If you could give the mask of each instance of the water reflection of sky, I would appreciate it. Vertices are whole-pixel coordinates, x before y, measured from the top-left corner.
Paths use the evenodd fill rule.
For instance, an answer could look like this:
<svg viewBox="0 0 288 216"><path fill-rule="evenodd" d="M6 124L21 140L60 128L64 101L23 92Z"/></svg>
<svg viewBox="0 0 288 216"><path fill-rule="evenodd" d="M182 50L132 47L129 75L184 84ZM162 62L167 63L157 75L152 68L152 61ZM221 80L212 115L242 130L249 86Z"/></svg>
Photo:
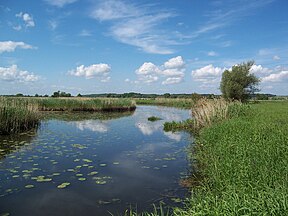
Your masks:
<svg viewBox="0 0 288 216"><path fill-rule="evenodd" d="M173 132L175 133L169 132L163 132L163 123L167 121L181 121L189 118L189 112L185 111L180 111L177 109L162 107L156 107L158 108L147 106L140 106L136 111L132 117L135 122L135 126L140 130L143 135L152 135L155 131L161 132L166 136L171 139L179 142L181 139L181 133ZM104 133L109 130L108 121L98 120L86 120L82 121L77 121L72 123L81 131L88 130L95 132ZM162 119L154 122L148 121L148 118L152 116L156 116Z"/></svg>
<svg viewBox="0 0 288 216"><path fill-rule="evenodd" d="M180 172L185 172L187 168L186 154L183 150L189 143L189 134L181 133L163 132L163 122L168 121L179 121L189 118L189 111L162 107L139 106L133 115L107 120L66 121L50 120L45 123L34 139L22 141L16 139L1 141L7 144L14 145L20 150L8 153L0 161L0 214L8 211L12 215L83 215L110 215L107 211L117 214L132 206L137 205L139 211L151 209L151 204L163 200L168 203L173 203L168 197L182 197L185 190L179 186ZM30 178L44 175L49 181L42 183L37 182ZM69 187L61 190L56 186L64 182L72 183ZM163 120L152 122L147 121L150 116L158 116ZM96 184L98 178L107 181L102 185ZM26 190L25 186L32 184L36 187ZM97 173L90 176L91 171ZM80 182L79 178L86 179Z"/></svg>

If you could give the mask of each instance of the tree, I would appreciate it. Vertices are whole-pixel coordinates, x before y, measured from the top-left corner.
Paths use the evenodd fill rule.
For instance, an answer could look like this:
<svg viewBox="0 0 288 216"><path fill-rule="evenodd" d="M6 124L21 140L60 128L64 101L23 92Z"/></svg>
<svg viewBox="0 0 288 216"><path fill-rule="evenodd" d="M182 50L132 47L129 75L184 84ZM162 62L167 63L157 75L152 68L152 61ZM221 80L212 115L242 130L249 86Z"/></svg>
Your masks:
<svg viewBox="0 0 288 216"><path fill-rule="evenodd" d="M250 72L251 67L254 65L254 61L248 61L247 63L243 63L239 65L232 66L232 70L226 70L223 72L221 81L220 86L221 91L224 98L227 99L238 100L243 101L247 100L250 96L252 94L256 91L258 91L257 87L260 81L255 75Z"/></svg>
<svg viewBox="0 0 288 216"><path fill-rule="evenodd" d="M60 91L56 91L58 92L54 92L51 96L52 97L60 97Z"/></svg>

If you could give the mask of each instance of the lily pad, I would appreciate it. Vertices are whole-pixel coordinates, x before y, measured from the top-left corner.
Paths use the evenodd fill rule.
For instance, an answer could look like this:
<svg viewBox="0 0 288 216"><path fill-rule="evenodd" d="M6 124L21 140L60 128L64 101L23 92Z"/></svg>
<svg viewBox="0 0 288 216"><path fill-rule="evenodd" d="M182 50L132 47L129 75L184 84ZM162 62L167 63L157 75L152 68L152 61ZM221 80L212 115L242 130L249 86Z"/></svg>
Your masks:
<svg viewBox="0 0 288 216"><path fill-rule="evenodd" d="M87 179L85 178L81 177L83 178L78 178L79 181L85 181Z"/></svg>
<svg viewBox="0 0 288 216"><path fill-rule="evenodd" d="M26 185L25 188L30 189L30 188L34 188L36 186L29 184L31 185Z"/></svg>
<svg viewBox="0 0 288 216"><path fill-rule="evenodd" d="M92 161L93 160L86 159L82 159L83 161L87 163L91 163Z"/></svg>
<svg viewBox="0 0 288 216"><path fill-rule="evenodd" d="M63 189L70 185L70 183L69 182L65 182L57 186L58 187L56 188Z"/></svg>
<svg viewBox="0 0 288 216"><path fill-rule="evenodd" d="M87 175L92 176L98 174L98 172L97 171L93 171L91 172Z"/></svg>
<svg viewBox="0 0 288 216"><path fill-rule="evenodd" d="M99 180L95 181L96 184L103 185L107 183L105 180Z"/></svg>

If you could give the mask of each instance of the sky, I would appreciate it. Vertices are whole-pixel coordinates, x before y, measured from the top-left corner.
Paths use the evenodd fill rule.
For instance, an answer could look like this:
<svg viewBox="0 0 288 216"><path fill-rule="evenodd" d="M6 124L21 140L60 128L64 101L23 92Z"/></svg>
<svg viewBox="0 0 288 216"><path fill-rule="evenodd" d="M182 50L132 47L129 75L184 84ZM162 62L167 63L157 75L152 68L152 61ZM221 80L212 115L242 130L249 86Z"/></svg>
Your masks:
<svg viewBox="0 0 288 216"><path fill-rule="evenodd" d="M256 62L249 71L261 79L261 93L270 93L278 95L288 95L288 0L125 0L31 0L27 1L11 0L0 0L0 94L50 94L59 90L74 94L139 92L140 93L207 93L220 94L219 85L223 71L229 69L234 65L252 60Z"/></svg>

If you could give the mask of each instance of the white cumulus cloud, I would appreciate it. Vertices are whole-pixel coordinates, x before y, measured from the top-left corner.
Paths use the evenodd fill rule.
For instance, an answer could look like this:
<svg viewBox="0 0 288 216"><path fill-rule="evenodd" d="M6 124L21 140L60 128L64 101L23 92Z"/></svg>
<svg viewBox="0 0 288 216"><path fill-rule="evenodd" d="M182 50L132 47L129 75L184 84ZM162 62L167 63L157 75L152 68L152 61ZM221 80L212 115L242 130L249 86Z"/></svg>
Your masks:
<svg viewBox="0 0 288 216"><path fill-rule="evenodd" d="M182 82L183 79L185 74L185 63L182 57L181 56L177 56L177 57L172 58L165 62L162 66L158 66L150 62L146 62L138 69L134 72L138 75L138 80L143 82L146 83L150 83L155 82L159 80L159 77L164 77L165 79L162 83L163 85L172 84L176 84Z"/></svg>
<svg viewBox="0 0 288 216"><path fill-rule="evenodd" d="M267 74L272 72L272 70L268 68L262 67L262 65L255 65L255 64L250 68L250 72L255 74L259 76Z"/></svg>
<svg viewBox="0 0 288 216"><path fill-rule="evenodd" d="M23 42L7 41L3 41L1 42L0 40L0 54L4 52L11 52L15 51L16 48L27 49L34 49L36 48L32 46Z"/></svg>
<svg viewBox="0 0 288 216"><path fill-rule="evenodd" d="M69 72L71 75L79 77L84 77L87 79L95 78L96 77L100 77L102 81L106 82L109 81L110 77L108 77L109 74L111 70L111 67L107 64L99 63L101 64L93 64L89 66L86 67L83 65L78 66L76 69Z"/></svg>
<svg viewBox="0 0 288 216"><path fill-rule="evenodd" d="M156 74L161 72L159 68L154 64L150 62L145 62L140 68L136 70L136 74L143 75L152 74Z"/></svg>
<svg viewBox="0 0 288 216"><path fill-rule="evenodd" d="M24 22L25 23L25 27L35 27L35 23L32 16L27 13L19 12L21 13L16 14L16 18L17 17L21 18ZM21 29L21 25L19 28L19 26L14 28L15 30L19 30Z"/></svg>
<svg viewBox="0 0 288 216"><path fill-rule="evenodd" d="M263 78L262 81L263 82L281 82L288 79L288 70L284 71L281 71L277 73L270 74L270 75Z"/></svg>
<svg viewBox="0 0 288 216"><path fill-rule="evenodd" d="M215 78L221 76L221 75L225 69L223 68L215 67L211 64L208 65L203 67L199 69L193 70L192 73L192 77L196 80L202 79L205 78Z"/></svg>
<svg viewBox="0 0 288 216"><path fill-rule="evenodd" d="M164 63L164 67L168 69L172 69L176 68L178 69L183 68L185 67L185 63L182 57L180 56L176 56L178 57L172 58L166 62Z"/></svg>
<svg viewBox="0 0 288 216"><path fill-rule="evenodd" d="M0 67L0 80L12 82L33 82L39 80L39 76L35 75L34 74L27 71L23 71L19 69L17 65L12 65L12 66L5 68L7 67Z"/></svg>
<svg viewBox="0 0 288 216"><path fill-rule="evenodd" d="M162 82L163 85L176 84L182 82L182 77L170 77L168 78Z"/></svg>

